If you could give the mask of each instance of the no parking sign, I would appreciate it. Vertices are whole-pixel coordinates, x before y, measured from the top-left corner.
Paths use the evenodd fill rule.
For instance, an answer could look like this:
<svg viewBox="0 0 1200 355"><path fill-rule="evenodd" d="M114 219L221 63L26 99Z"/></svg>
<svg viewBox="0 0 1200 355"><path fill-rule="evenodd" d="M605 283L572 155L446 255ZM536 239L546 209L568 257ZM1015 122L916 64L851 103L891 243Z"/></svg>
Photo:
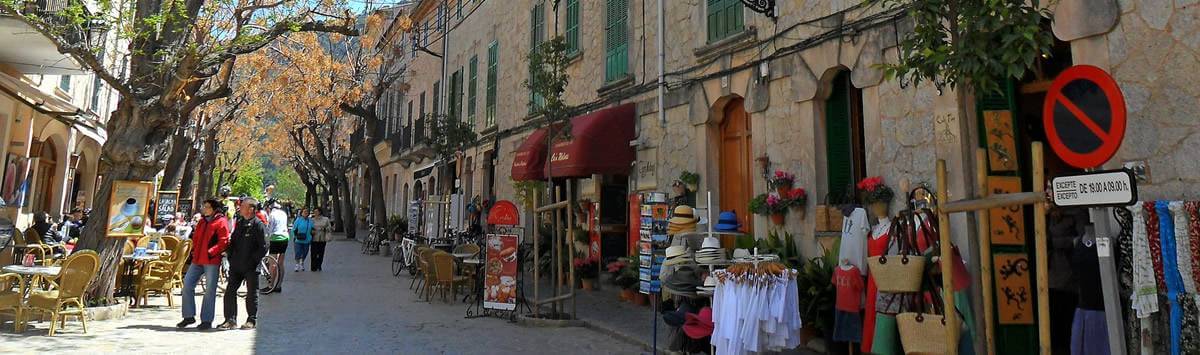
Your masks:
<svg viewBox="0 0 1200 355"><path fill-rule="evenodd" d="M1055 79L1046 96L1043 110L1043 122L1048 142L1056 154L1067 163L1075 167L1084 169L1098 167L1110 159L1120 147L1126 128L1126 108L1122 93L1114 79L1105 71L1095 66L1078 65L1067 69Z"/></svg>

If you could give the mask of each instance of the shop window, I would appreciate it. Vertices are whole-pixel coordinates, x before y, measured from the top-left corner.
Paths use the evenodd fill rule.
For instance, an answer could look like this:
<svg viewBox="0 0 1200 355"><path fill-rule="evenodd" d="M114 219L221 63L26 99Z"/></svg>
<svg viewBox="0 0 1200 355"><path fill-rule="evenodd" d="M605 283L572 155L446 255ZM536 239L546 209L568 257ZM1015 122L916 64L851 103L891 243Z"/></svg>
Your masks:
<svg viewBox="0 0 1200 355"><path fill-rule="evenodd" d="M709 43L715 42L735 34L742 32L744 28L743 9L744 6L740 0L707 0L706 12L707 16L707 38Z"/></svg>
<svg viewBox="0 0 1200 355"><path fill-rule="evenodd" d="M826 175L830 201L841 203L852 201L855 183L865 177L865 154L863 134L862 101L861 90L851 85L849 71L840 71L833 80L831 93L825 104L825 119Z"/></svg>

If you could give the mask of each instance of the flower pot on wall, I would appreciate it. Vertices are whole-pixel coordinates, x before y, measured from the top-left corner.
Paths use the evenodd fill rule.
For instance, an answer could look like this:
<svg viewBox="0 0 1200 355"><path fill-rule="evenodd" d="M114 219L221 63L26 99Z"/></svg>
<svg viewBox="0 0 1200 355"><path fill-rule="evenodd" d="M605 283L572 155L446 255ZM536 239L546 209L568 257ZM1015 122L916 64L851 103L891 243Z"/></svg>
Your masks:
<svg viewBox="0 0 1200 355"><path fill-rule="evenodd" d="M633 292L630 298L631 301L634 305L643 306L647 304L647 295L637 291L638 290L631 290Z"/></svg>
<svg viewBox="0 0 1200 355"><path fill-rule="evenodd" d="M786 215L782 213L774 213L770 215L772 223L776 225L784 225L786 220L785 219Z"/></svg>
<svg viewBox="0 0 1200 355"><path fill-rule="evenodd" d="M594 290L594 285L595 279L583 278L581 280L581 288L586 291L590 291Z"/></svg>

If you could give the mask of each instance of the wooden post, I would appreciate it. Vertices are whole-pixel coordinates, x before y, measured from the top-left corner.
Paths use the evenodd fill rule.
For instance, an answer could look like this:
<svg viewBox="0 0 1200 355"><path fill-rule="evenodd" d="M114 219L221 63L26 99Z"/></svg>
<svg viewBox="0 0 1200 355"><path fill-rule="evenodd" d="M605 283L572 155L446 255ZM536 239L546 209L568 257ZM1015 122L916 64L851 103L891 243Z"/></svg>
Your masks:
<svg viewBox="0 0 1200 355"><path fill-rule="evenodd" d="M535 316L540 316L540 295L539 291L540 277L540 255L539 246L541 238L541 233L539 228L541 213L535 212L537 208L541 203L541 191L532 191L532 196L526 196L533 198L534 203L531 207L526 202L527 208L527 214L531 223L533 233L533 248L534 262L532 266L533 270L533 285L534 291L533 312Z"/></svg>
<svg viewBox="0 0 1200 355"><path fill-rule="evenodd" d="M573 259L575 256L574 244L575 236L575 220L573 210L575 202L574 196L575 188L575 181L571 179L567 181L567 191L566 200L568 203L563 210L566 214L567 226L566 242L567 248L568 260L571 261L568 265L568 279L571 298L571 319L576 319L576 299L575 295L578 290L575 284L575 269Z"/></svg>
<svg viewBox="0 0 1200 355"><path fill-rule="evenodd" d="M995 355L993 321L994 323L993 305L992 256L990 243L990 218L988 209L976 210L976 220L978 231L980 278L982 286L982 294L984 319L985 347L988 355ZM977 174L976 189L978 198L986 198L990 193L987 182L987 163L986 150L979 147L976 151L976 160Z"/></svg>
<svg viewBox="0 0 1200 355"><path fill-rule="evenodd" d="M948 189L946 166L945 160L940 159L936 162L938 209L938 214L940 254L940 263L942 275L944 314L944 318L946 326L945 334L948 354L952 355L957 353L959 323L955 311L953 292L951 254L952 256L952 242L950 236L949 214L941 209L941 204L948 200L947 188Z"/></svg>
<svg viewBox="0 0 1200 355"><path fill-rule="evenodd" d="M1046 220L1047 201L1043 200L1034 204L1035 249L1036 265L1038 324L1040 354L1051 355L1050 321L1049 310L1048 268ZM1041 142L1032 142L1033 192L1044 194L1045 183L1044 170L1044 160Z"/></svg>

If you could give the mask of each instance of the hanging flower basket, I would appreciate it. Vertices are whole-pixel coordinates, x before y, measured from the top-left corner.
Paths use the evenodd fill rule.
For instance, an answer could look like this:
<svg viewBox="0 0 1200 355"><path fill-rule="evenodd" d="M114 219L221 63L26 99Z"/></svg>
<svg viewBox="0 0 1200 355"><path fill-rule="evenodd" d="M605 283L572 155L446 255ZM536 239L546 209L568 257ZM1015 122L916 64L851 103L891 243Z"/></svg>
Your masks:
<svg viewBox="0 0 1200 355"><path fill-rule="evenodd" d="M786 215L782 213L774 213L770 215L771 219L772 222L776 225L777 225L781 226L785 224L786 218L785 220Z"/></svg>

